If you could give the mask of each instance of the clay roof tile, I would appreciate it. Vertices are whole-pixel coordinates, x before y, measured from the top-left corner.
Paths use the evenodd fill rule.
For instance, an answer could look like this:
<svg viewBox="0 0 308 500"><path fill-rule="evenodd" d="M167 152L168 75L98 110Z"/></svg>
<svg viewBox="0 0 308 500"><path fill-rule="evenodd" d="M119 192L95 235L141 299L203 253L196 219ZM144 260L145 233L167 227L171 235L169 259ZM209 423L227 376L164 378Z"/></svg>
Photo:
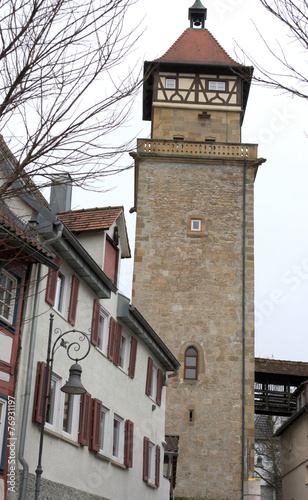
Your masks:
<svg viewBox="0 0 308 500"><path fill-rule="evenodd" d="M85 209L63 212L58 214L59 219L66 224L67 227L73 232L78 232L94 230L108 230L124 210L122 206L116 207L109 207Z"/></svg>
<svg viewBox="0 0 308 500"><path fill-rule="evenodd" d="M231 66L240 66L240 64L230 57L213 36L209 30L194 29L188 28L183 33L164 55L156 60L157 62L197 64L201 64Z"/></svg>

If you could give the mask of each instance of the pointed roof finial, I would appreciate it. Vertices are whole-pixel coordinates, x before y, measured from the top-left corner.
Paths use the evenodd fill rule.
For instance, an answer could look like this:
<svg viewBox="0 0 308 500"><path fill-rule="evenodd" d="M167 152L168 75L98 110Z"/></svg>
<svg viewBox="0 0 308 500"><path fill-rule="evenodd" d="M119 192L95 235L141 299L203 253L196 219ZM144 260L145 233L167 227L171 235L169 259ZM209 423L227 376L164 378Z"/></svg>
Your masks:
<svg viewBox="0 0 308 500"><path fill-rule="evenodd" d="M189 7L189 12L190 28L198 27L198 29L201 25L201 29L204 29L205 22L207 15L207 9L202 5L201 0L195 0L195 1L194 5L190 8Z"/></svg>

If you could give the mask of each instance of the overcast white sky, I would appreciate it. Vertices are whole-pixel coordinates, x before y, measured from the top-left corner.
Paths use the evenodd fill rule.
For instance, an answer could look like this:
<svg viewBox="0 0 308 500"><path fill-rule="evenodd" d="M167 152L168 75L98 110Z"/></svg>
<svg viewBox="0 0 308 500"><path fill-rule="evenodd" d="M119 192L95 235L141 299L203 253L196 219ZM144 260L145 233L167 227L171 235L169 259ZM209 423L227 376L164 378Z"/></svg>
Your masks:
<svg viewBox="0 0 308 500"><path fill-rule="evenodd" d="M308 169L307 154L308 138L304 135L308 130L306 121L307 103L264 88L252 86L243 127L243 143L259 143L259 157L267 158L267 162L260 167L255 184L255 289L256 311L256 356L269 357L288 360L308 361L308 195ZM285 40L281 25L265 11L258 0L204 0L203 4L208 9L206 26L232 58L239 59L239 51L235 54L236 42L262 65L272 68L273 64L253 24L253 20L270 44ZM152 60L162 55L176 40L188 26L188 8L193 5L194 0L139 0L126 21L132 26L144 16L142 23L145 31L137 46L133 57L134 61ZM72 208L124 205L131 246L133 250L135 216L128 213L133 204L133 169L106 181L106 188L114 188L105 194L96 193L74 192ZM149 122L142 122L142 96L140 92L135 102L134 115L129 125L119 131L122 137L148 137L150 133ZM124 268L120 287L126 295L130 295L132 263ZM294 42L289 39L287 49L293 60L307 61Z"/></svg>

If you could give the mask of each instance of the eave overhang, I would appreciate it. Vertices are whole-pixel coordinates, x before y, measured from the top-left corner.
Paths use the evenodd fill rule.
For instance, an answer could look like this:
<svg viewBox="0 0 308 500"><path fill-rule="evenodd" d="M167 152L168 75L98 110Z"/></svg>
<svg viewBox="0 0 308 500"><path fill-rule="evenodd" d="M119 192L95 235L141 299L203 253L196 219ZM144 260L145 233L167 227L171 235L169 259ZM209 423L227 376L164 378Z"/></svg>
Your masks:
<svg viewBox="0 0 308 500"><path fill-rule="evenodd" d="M285 431L295 423L303 414L308 413L308 403L306 403L302 408L295 413L276 431L274 435L278 437L282 435Z"/></svg>
<svg viewBox="0 0 308 500"><path fill-rule="evenodd" d="M53 241L50 245L55 253L75 271L77 275L81 278L100 299L110 298L112 292L117 293L117 288L111 280L107 276L90 255L79 242L78 240L63 223L61 223L62 227L61 229L62 233L60 238Z"/></svg>
<svg viewBox="0 0 308 500"><path fill-rule="evenodd" d="M140 338L144 342L166 371L176 372L181 365L163 341L153 329L142 315L135 307L131 305L129 299L121 294L118 294L117 318Z"/></svg>

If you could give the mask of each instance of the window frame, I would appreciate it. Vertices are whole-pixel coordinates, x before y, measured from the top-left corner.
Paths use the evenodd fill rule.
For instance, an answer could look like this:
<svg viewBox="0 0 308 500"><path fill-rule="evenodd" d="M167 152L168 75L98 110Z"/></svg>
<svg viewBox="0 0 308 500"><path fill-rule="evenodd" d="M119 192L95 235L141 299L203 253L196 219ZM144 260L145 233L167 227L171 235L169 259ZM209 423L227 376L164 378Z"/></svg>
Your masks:
<svg viewBox="0 0 308 500"><path fill-rule="evenodd" d="M19 307L21 290L22 283L22 279L20 275L12 269L4 266L0 266L0 279L2 274L3 275L15 282L16 287L15 288L15 292L12 306L9 307L12 311L8 318L0 314L0 324L4 325L9 331L16 332L16 324L18 316ZM8 289L4 288L5 292Z"/></svg>
<svg viewBox="0 0 308 500"><path fill-rule="evenodd" d="M119 357L119 368L125 372L127 372L127 360L129 348L129 337L122 329L121 335L121 339Z"/></svg>
<svg viewBox="0 0 308 500"><path fill-rule="evenodd" d="M100 351L105 353L107 346L108 340L107 336L108 318L110 314L106 309L101 306L100 309L99 321L98 334L98 342L97 347Z"/></svg>
<svg viewBox="0 0 308 500"><path fill-rule="evenodd" d="M209 80L208 83L208 89L209 91L218 92L226 92L226 81L222 80ZM220 85L224 87L223 88L219 88ZM211 88L211 86L214 87L216 88Z"/></svg>
<svg viewBox="0 0 308 500"><path fill-rule="evenodd" d="M174 77L165 77L165 89L168 90L175 90L176 88L176 78Z"/></svg>
<svg viewBox="0 0 308 500"><path fill-rule="evenodd" d="M192 345L191 345L185 350L184 359L184 379L187 380L197 380L198 378L198 368L199 362L198 364L199 359L199 355L198 351L196 347ZM196 364L195 366L187 364L187 358L192 358L196 359ZM187 374L186 370L194 370L195 372L195 376L193 377L188 377ZM194 356L187 353L191 349L195 350L195 354Z"/></svg>
<svg viewBox="0 0 308 500"><path fill-rule="evenodd" d="M145 436L143 440L143 479L147 484L158 487L160 483L160 462L161 450L159 445L157 445L151 440Z"/></svg>
<svg viewBox="0 0 308 500"><path fill-rule="evenodd" d="M107 406L102 405L101 422L101 426L100 445L99 454L109 457L110 455L110 421L111 415L110 408L106 407ZM102 423L104 419L103 432L102 429ZM103 443L103 448L102 446Z"/></svg>
<svg viewBox="0 0 308 500"><path fill-rule="evenodd" d="M63 429L65 414L65 404L66 394L61 391L61 388L67 380L52 372L51 376L50 387L51 388L54 382L54 388L52 406L52 422L46 420L49 418L48 411L46 413L45 429L49 430L74 441L78 441L78 436L79 418L80 414L79 410L80 402L80 397L76 395L71 395L72 400L70 404L71 406L71 431L67 431ZM47 410L50 403L48 398L47 403Z"/></svg>
<svg viewBox="0 0 308 500"><path fill-rule="evenodd" d="M66 274L59 270L57 273L54 301L53 307L55 311L56 311L63 316L64 316L66 300L67 292L67 282L68 282ZM60 290L59 287L59 283L61 283Z"/></svg>
<svg viewBox="0 0 308 500"><path fill-rule="evenodd" d="M196 218L192 218L191 221L191 231L197 232L201 232L202 228L202 223L201 219ZM196 223L198 223L198 227L196 228L194 227L194 223L198 222Z"/></svg>
<svg viewBox="0 0 308 500"><path fill-rule="evenodd" d="M8 420L8 396L4 395L5 394L0 393L0 405L1 409L0 420L0 472L2 475L5 471L7 442Z"/></svg>
<svg viewBox="0 0 308 500"><path fill-rule="evenodd" d="M113 460L120 463L124 463L124 448L125 440L124 431L125 421L123 417L114 411L112 421L112 443L111 456ZM118 432L115 433L115 422L119 423ZM117 454L114 453L116 444L116 448Z"/></svg>

